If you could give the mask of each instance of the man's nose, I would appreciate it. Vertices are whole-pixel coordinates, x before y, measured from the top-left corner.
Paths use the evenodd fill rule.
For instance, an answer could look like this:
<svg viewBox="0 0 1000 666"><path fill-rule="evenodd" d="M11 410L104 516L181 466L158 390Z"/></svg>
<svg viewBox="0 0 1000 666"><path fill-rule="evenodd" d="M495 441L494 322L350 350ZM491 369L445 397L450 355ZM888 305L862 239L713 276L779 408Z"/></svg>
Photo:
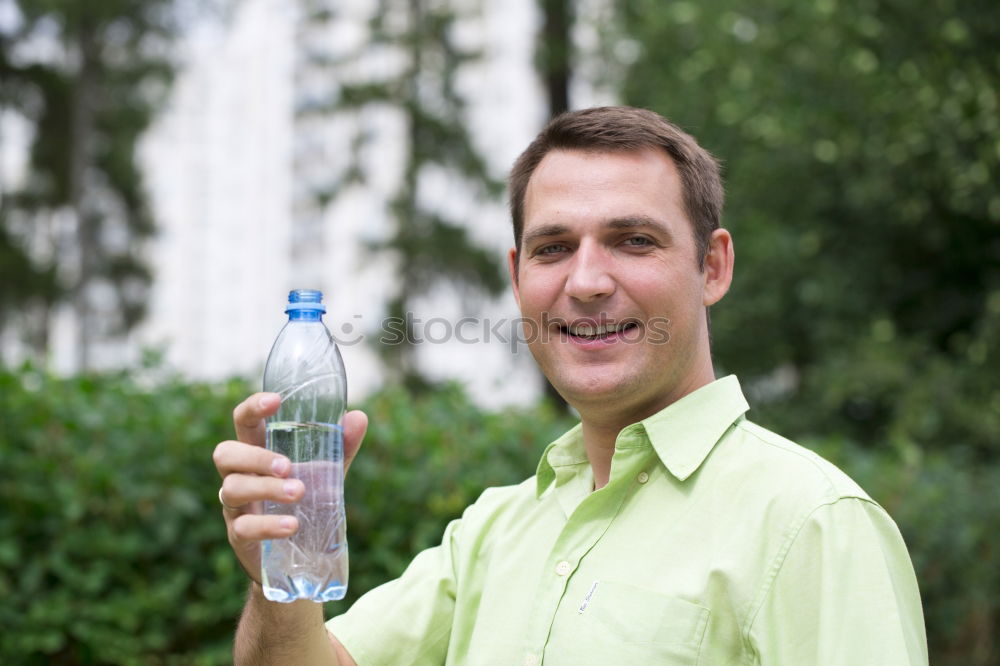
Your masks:
<svg viewBox="0 0 1000 666"><path fill-rule="evenodd" d="M570 297L581 302L590 302L608 297L614 292L616 285L611 272L611 259L599 244L584 241L575 252L570 265L570 271L566 281L565 290Z"/></svg>

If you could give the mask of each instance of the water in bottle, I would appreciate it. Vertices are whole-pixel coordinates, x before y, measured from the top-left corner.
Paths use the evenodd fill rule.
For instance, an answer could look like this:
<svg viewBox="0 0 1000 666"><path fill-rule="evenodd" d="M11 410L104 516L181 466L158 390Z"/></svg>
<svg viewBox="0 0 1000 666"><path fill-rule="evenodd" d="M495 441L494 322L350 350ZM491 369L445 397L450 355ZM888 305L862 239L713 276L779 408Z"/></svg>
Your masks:
<svg viewBox="0 0 1000 666"><path fill-rule="evenodd" d="M263 389L281 395L281 404L277 413L267 420L267 449L286 455L292 463L290 478L300 478L306 489L301 501L291 504L270 501L264 502L264 513L271 515L294 515L299 523L299 530L291 538L270 540L262 542L262 583L266 598L274 601L289 602L301 599L323 602L343 598L346 592L348 573L348 558L343 491L343 456L342 419L346 404L346 382L343 364L338 348L322 320L325 309L320 291L310 290L291 291L286 311L290 318L274 343L265 368Z"/></svg>

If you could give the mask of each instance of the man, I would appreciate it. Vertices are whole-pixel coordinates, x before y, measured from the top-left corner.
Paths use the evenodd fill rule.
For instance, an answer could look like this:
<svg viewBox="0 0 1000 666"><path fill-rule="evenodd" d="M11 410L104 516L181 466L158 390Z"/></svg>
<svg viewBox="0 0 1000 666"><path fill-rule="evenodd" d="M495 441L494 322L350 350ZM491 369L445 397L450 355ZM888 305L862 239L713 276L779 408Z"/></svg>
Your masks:
<svg viewBox="0 0 1000 666"><path fill-rule="evenodd" d="M287 480L288 461L263 449L264 418L277 408L277 396L258 393L235 409L238 442L222 442L215 451L230 542L253 581L237 636L237 663L344 664L674 664L887 665L928 663L922 613L913 567L894 522L854 482L827 461L745 419L747 406L735 376L715 380L710 352L707 308L720 300L729 289L734 261L733 239L719 224L723 199L717 164L693 139L651 111L617 107L572 112L554 119L516 162L510 184L515 246L509 253L510 277L534 358L557 390L579 412L582 423L545 449L536 476L515 487L489 489L446 529L442 544L418 555L402 577L365 594L348 612L324 625L320 606L307 602L285 605L265 602L258 581L260 539L288 537L296 525L246 512L248 503L265 499L293 501L303 494L301 483ZM365 430L367 417L354 411L345 417L346 459L353 459Z"/></svg>

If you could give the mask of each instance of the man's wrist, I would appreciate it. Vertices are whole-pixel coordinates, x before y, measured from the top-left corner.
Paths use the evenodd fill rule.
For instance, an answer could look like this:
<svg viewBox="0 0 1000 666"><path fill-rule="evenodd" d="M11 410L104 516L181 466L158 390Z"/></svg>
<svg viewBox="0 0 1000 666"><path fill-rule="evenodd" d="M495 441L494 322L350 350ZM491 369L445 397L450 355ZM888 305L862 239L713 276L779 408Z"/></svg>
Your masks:
<svg viewBox="0 0 1000 666"><path fill-rule="evenodd" d="M337 664L334 648L325 626L321 605L304 599L291 603L280 603L267 600L261 585L251 580L247 595L247 600L237 633L237 640L234 653L235 663L248 665L285 663L292 664L312 663L321 664Z"/></svg>

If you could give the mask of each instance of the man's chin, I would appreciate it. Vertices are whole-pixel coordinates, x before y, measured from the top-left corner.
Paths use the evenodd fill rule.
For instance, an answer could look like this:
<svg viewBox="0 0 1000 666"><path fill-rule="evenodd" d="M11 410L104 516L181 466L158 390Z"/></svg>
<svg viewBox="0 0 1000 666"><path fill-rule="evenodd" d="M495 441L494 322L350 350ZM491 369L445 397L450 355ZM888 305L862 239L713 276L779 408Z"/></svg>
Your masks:
<svg viewBox="0 0 1000 666"><path fill-rule="evenodd" d="M629 383L621 379L613 379L605 376L590 379L576 377L564 382L550 380L559 392L569 404L579 409L580 406L620 399L628 392Z"/></svg>

